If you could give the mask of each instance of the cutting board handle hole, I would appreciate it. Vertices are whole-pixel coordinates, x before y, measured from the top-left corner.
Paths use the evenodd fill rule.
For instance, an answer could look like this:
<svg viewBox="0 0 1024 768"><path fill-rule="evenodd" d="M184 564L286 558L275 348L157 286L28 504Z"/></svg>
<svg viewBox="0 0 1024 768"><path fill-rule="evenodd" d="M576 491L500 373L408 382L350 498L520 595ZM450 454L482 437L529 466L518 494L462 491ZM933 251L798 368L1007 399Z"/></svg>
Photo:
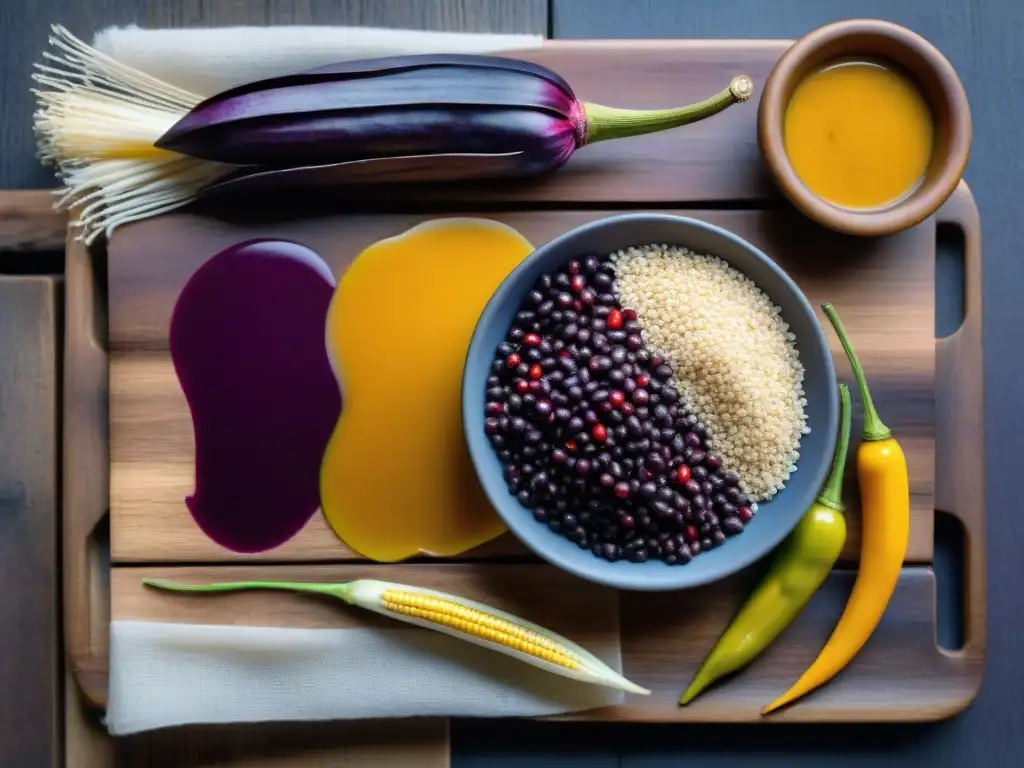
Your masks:
<svg viewBox="0 0 1024 768"><path fill-rule="evenodd" d="M108 316L108 255L105 247L92 247L89 252L92 265L92 287L93 305L91 333L94 344L101 350L109 351Z"/></svg>
<svg viewBox="0 0 1024 768"><path fill-rule="evenodd" d="M109 588L111 560L110 537L110 515L107 511L90 534L87 544L90 567L94 577L100 580L102 589L108 593Z"/></svg>
<svg viewBox="0 0 1024 768"><path fill-rule="evenodd" d="M933 568L936 581L936 640L941 648L949 652L962 650L965 642L965 585L966 535L964 527L959 518L951 514L937 510L935 514Z"/></svg>
<svg viewBox="0 0 1024 768"><path fill-rule="evenodd" d="M940 339L950 336L960 328L965 316L965 236L963 230L957 223L939 223L936 228L935 303L935 338Z"/></svg>
<svg viewBox="0 0 1024 768"><path fill-rule="evenodd" d="M3 257L0 261L0 275L11 276L36 275L62 275L64 271L64 251L34 251L29 248L23 251L17 250L9 252L4 252Z"/></svg>

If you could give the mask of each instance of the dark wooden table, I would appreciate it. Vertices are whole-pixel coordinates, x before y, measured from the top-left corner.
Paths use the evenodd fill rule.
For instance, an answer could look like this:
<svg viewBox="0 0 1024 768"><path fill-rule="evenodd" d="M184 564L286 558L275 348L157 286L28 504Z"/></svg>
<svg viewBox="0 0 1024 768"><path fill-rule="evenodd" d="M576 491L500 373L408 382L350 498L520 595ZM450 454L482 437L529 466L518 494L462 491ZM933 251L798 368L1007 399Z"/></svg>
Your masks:
<svg viewBox="0 0 1024 768"><path fill-rule="evenodd" d="M530 723L456 724L453 735L455 765L641 766L821 766L827 758L841 767L882 764L1019 766L1024 758L1023 653L1018 646L1024 627L1019 595L1024 569L1014 523L1018 470L1015 459L1024 447L1024 406L1018 398L1024 376L1024 323L1020 319L1019 286L1024 285L1024 221L1016 195L1022 178L1024 125L1024 5L1016 0L551 0L38 0L32 3L0 2L0 94L5 108L0 130L0 188L52 186L52 179L36 165L30 125L29 68L44 44L48 23L61 22L83 37L106 24L134 22L144 26L250 23L340 23L486 31L542 32L566 38L635 37L793 38L829 21L854 15L888 18L924 34L950 58L967 87L974 115L975 139L967 177L980 207L984 227L989 576L989 651L986 683L975 705L953 721L920 727L590 727ZM52 297L59 281L24 278L0 280L0 571L5 587L0 594L0 768L52 765L60 750L52 744L59 725L55 564L57 520L55 410L57 363L45 350L56 349ZM0 273L53 272L60 263L39 254L30 259L0 255Z"/></svg>

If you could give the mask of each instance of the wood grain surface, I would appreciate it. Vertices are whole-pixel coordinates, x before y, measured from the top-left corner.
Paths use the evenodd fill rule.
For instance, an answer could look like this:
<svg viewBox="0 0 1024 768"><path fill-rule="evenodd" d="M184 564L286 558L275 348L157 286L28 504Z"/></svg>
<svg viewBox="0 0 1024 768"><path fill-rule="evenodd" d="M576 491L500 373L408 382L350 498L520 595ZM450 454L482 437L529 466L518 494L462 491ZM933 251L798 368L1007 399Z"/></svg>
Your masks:
<svg viewBox="0 0 1024 768"><path fill-rule="evenodd" d="M22 253L61 250L64 245L67 227L67 215L54 210L55 196L51 192L43 190L26 191L0 191L0 248L6 251Z"/></svg>
<svg viewBox="0 0 1024 768"><path fill-rule="evenodd" d="M58 568L57 527L58 493L57 479L58 377L57 340L59 316L59 278L0 276L0 578L0 717L0 766L58 766L60 758L59 669Z"/></svg>
<svg viewBox="0 0 1024 768"><path fill-rule="evenodd" d="M192 491L194 452L191 418L167 351L167 329L176 296L195 269L225 246L250 237L272 237L299 241L321 254L338 277L357 254L377 239L393 236L429 217L413 214L326 216L250 225L181 213L123 228L111 239L109 264L111 548L114 563L262 560L336 561L354 557L317 514L300 534L279 548L255 555L235 555L212 542L198 529L182 502ZM786 211L696 211L691 215L725 227L764 249L797 281L813 305L832 300L841 311L870 379L876 403L908 451L913 497L912 537L907 562L929 562L932 549L934 451L933 436L934 341L932 337L934 253L934 222L929 222L893 238L864 243L833 235ZM576 212L491 213L538 245L582 223L607 215L604 211ZM859 545L857 499L848 498L851 531L843 559L857 560ZM525 553L508 537L485 550L486 555ZM840 378L850 381L849 370L834 335L829 335ZM857 484L847 483L851 495Z"/></svg>
<svg viewBox="0 0 1024 768"><path fill-rule="evenodd" d="M211 727L186 727L161 730L120 739L116 741L117 765L151 768L322 768L411 768L446 768L450 765L449 724L445 719L423 718L402 723L399 729L393 721L375 720L355 722L290 723L286 724L266 723Z"/></svg>
<svg viewBox="0 0 1024 768"><path fill-rule="evenodd" d="M109 552L100 545L110 535L106 517L109 506L108 360L106 346L106 308L102 296L104 282L98 254L92 253L69 231L65 252L66 291L64 316L63 429L63 459L61 469L63 482L62 557L64 644L71 669L88 703L97 707L103 699L94 692L106 688L108 649L109 603Z"/></svg>

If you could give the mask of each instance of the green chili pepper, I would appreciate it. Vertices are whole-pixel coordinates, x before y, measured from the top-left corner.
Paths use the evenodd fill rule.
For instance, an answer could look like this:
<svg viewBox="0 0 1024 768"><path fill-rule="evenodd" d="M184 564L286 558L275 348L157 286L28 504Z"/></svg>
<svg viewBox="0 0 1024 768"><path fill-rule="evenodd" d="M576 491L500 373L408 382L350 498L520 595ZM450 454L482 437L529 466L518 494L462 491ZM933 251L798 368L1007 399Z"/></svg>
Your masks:
<svg viewBox="0 0 1024 768"><path fill-rule="evenodd" d="M830 572L845 543L847 530L841 500L842 483L850 435L850 394L846 385L840 385L840 426L829 476L814 503L784 543L770 569L711 651L680 700L681 705L687 705L710 684L748 664L769 646L800 612Z"/></svg>

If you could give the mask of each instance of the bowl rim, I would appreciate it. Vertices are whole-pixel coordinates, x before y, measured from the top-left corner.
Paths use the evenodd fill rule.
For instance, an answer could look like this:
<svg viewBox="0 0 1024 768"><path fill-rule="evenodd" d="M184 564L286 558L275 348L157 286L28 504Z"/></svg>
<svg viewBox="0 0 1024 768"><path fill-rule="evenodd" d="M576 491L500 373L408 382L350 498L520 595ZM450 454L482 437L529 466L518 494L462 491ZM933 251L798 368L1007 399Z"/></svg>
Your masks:
<svg viewBox="0 0 1024 768"><path fill-rule="evenodd" d="M878 19L846 19L819 27L799 39L782 55L765 82L758 109L757 130L762 156L777 185L788 199L807 216L834 230L852 235L877 236L894 233L918 224L932 214L948 199L961 179L969 158L972 136L972 121L966 92L952 64L933 44L912 30L894 23ZM805 63L839 40L855 36L888 41L906 50L924 62L933 72L948 110L949 148L945 156L939 159L938 170L934 177L905 198L887 206L861 210L844 208L829 202L811 192L799 178L790 163L784 145L782 125L789 98Z"/></svg>
<svg viewBox="0 0 1024 768"><path fill-rule="evenodd" d="M716 582L739 572L772 553L793 530L813 503L828 472L831 461L825 462L822 476L811 486L806 499L797 499L793 506L802 510L789 525L777 526L773 532L763 536L763 545L752 554L726 561L724 566L687 572L687 566L665 566L672 578L651 578L651 572L641 564L625 563L626 566L641 565L637 569L616 571L601 566L577 567L574 562L560 559L527 534L520 535L519 529L540 525L530 516L523 515L513 521L502 511L503 505L515 501L504 486L496 493L484 482L480 452L491 458L495 455L481 430L482 413L471 413L466 405L470 387L476 387L468 364L482 346L485 329L492 325L501 306L515 298L516 287L535 262L587 232L634 221L647 223L664 222L703 230L729 241L753 254L784 283L797 302L812 320L811 326L821 348L826 351L827 423L820 427L830 436L830 446L838 427L839 403L835 365L825 333L814 309L799 286L774 260L747 240L717 225L690 217L666 213L634 212L607 216L576 226L538 247L507 276L493 293L477 321L468 346L461 384L462 422L468 452L480 485L493 509L509 530L524 546L551 565L586 581L621 590L644 592L663 592L690 589ZM617 565L595 558L595 562L605 565Z"/></svg>

